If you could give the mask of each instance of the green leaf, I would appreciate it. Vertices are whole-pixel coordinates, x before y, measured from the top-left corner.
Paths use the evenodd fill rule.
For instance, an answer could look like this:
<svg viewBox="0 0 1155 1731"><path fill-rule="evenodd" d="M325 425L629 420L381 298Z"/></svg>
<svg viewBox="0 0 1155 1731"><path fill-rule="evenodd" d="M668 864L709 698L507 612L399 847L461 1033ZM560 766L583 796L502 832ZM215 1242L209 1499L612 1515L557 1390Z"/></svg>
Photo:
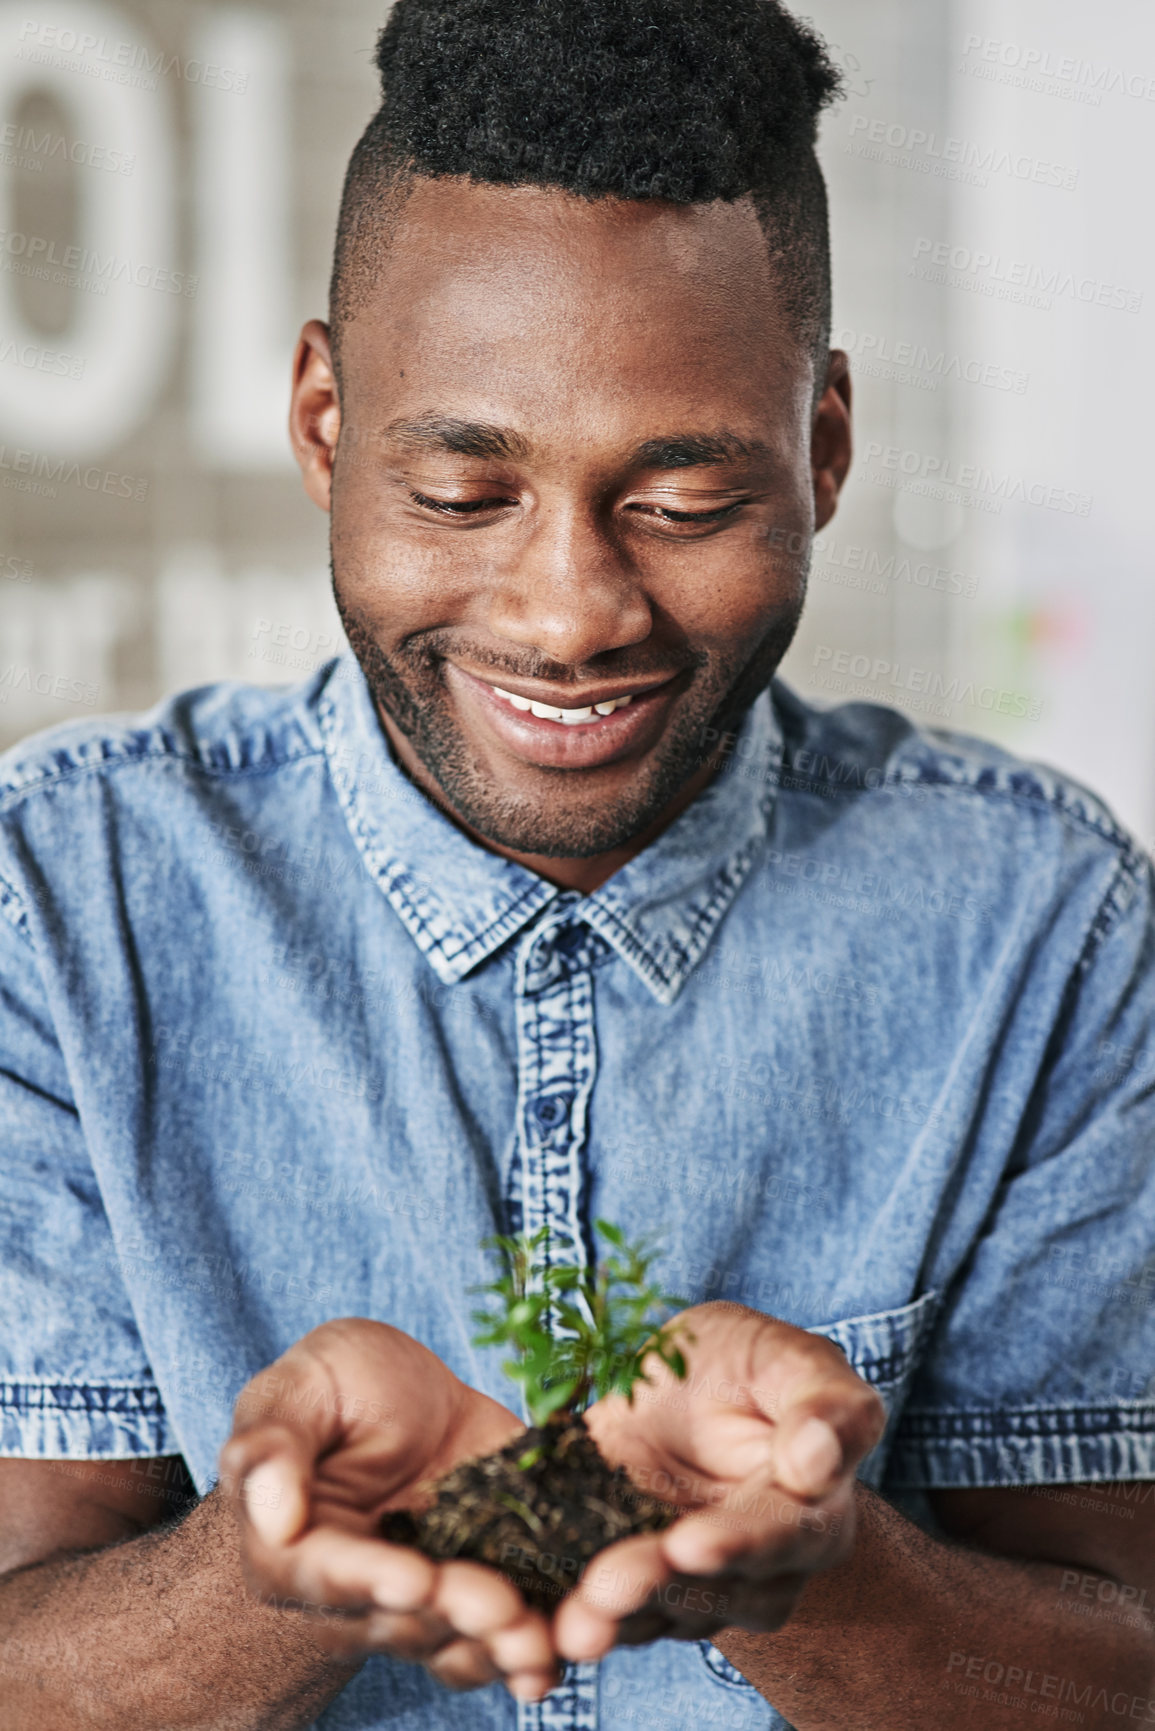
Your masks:
<svg viewBox="0 0 1155 1731"><path fill-rule="evenodd" d="M540 1391L532 1401L527 1400L531 1416L535 1424L539 1426L544 1424L552 1413L565 1406L575 1392L577 1385L576 1381L570 1380L548 1389Z"/></svg>

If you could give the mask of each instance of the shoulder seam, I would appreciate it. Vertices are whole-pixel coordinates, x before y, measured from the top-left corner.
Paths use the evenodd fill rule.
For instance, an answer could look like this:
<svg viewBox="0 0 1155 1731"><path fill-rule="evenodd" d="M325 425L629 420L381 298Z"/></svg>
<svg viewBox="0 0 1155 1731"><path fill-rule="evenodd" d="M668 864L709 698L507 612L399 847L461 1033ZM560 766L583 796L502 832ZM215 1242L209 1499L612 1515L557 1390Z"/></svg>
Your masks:
<svg viewBox="0 0 1155 1731"><path fill-rule="evenodd" d="M1116 862L1111 881L1089 926L1083 948L1074 970L1074 977L1081 978L1089 969L1104 941L1135 895L1144 869L1150 870L1150 865L1132 839L1124 838L1126 842Z"/></svg>
<svg viewBox="0 0 1155 1731"><path fill-rule="evenodd" d="M1134 838L1117 824L1098 820L1087 811L1069 803L1058 786L1050 793L1039 784L1038 794L1003 786L983 786L969 778L956 779L936 772L932 766L922 765L914 774L891 770L873 783L824 784L814 779L807 782L783 766L780 772L782 790L787 793L814 794L822 798L851 798L918 787L975 796L984 801L998 801L1022 808L1053 813L1127 854L1134 850Z"/></svg>
<svg viewBox="0 0 1155 1731"><path fill-rule="evenodd" d="M241 765L215 764L179 751L151 750L137 754L124 753L89 763L78 763L65 768L55 768L24 784L0 787L0 810L6 811L26 796L40 792L51 786L63 785L85 775L159 763L170 764L211 776L232 777L248 777L270 774L296 763L325 756L323 746L317 745L269 762Z"/></svg>

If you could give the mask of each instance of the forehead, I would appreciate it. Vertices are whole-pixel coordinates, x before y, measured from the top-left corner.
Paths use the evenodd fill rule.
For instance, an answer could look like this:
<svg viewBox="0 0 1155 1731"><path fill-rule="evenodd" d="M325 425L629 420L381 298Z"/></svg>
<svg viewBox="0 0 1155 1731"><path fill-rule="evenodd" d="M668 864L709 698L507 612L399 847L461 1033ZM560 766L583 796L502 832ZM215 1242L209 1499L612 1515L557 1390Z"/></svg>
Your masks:
<svg viewBox="0 0 1155 1731"><path fill-rule="evenodd" d="M750 353L752 345L782 347L790 338L781 326L766 240L750 199L688 206L659 201L589 200L552 188L498 187L447 177L417 179L399 211L383 231L372 291L349 324L347 337L363 354L406 346L415 362L444 348L524 346L532 334L542 358L559 362L568 345L588 354L592 332L600 350L630 348L647 353L661 344Z"/></svg>
<svg viewBox="0 0 1155 1731"><path fill-rule="evenodd" d="M524 404L551 398L551 417L602 415L605 403L711 398L724 420L745 406L756 416L767 387L779 398L809 392L809 366L780 319L767 242L750 199L690 205L650 199L587 199L546 187L498 187L447 176L417 179L384 238L372 291L342 335L356 391L393 397L427 383L443 401L447 388Z"/></svg>

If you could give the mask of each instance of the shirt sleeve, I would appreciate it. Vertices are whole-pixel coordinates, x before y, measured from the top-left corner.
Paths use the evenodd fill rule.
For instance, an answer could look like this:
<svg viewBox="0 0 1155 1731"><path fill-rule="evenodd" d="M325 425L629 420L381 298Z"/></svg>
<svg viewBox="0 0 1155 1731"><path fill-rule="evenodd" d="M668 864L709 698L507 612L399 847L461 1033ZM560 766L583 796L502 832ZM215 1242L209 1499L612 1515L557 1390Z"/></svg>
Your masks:
<svg viewBox="0 0 1155 1731"><path fill-rule="evenodd" d="M959 1275L949 1284L895 1434L885 1482L898 1486L948 1488L1155 1478L1155 887L1150 859L1129 844L1088 936L1009 1159L992 1214Z"/></svg>
<svg viewBox="0 0 1155 1731"><path fill-rule="evenodd" d="M122 1282L115 1248L47 1003L23 905L13 891L0 884L0 1414L0 1456L58 1459L96 1459L179 1453Z"/></svg>

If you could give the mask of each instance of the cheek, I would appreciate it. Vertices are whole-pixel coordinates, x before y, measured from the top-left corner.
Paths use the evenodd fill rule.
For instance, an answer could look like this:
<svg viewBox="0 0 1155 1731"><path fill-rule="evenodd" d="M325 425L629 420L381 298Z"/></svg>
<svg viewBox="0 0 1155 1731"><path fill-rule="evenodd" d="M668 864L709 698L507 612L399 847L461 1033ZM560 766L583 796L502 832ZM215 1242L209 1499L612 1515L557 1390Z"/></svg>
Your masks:
<svg viewBox="0 0 1155 1731"><path fill-rule="evenodd" d="M359 517L350 510L335 514L331 533L331 548L336 585L343 601L369 620L396 622L399 630L418 629L436 622L456 588L442 560L429 549L415 544L382 519L380 513L366 512Z"/></svg>
<svg viewBox="0 0 1155 1731"><path fill-rule="evenodd" d="M677 580L654 587L654 599L686 635L701 642L738 642L759 637L774 614L800 605L804 592L805 559L790 558L783 549L770 549L764 527L744 538L737 536L723 538L709 561L700 557Z"/></svg>

